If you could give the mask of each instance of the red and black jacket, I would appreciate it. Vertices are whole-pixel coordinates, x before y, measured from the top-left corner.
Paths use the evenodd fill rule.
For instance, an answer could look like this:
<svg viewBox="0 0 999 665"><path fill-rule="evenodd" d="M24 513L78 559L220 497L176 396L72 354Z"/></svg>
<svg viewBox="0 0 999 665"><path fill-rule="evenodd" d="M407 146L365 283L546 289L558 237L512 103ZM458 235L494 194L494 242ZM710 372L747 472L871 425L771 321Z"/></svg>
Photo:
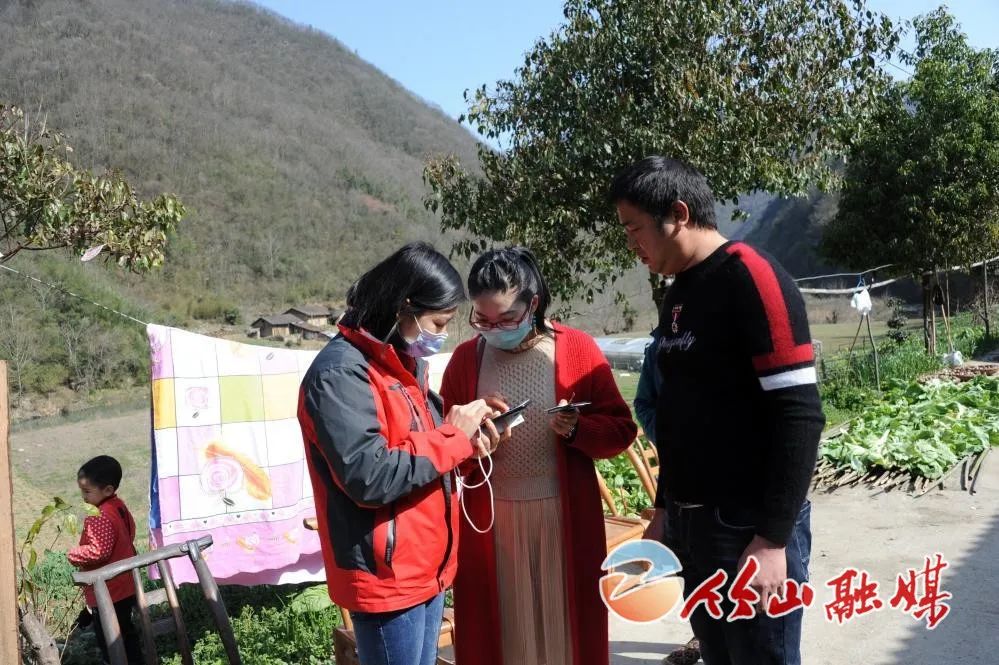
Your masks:
<svg viewBox="0 0 999 665"><path fill-rule="evenodd" d="M455 426L442 424L443 405L438 395L428 390L427 362L408 358L364 331L340 326L340 333L318 355L303 379L298 412L313 486L320 535L331 600L351 611L384 612L404 609L426 601L450 586L455 576L459 507L451 470L474 453L469 438Z"/></svg>

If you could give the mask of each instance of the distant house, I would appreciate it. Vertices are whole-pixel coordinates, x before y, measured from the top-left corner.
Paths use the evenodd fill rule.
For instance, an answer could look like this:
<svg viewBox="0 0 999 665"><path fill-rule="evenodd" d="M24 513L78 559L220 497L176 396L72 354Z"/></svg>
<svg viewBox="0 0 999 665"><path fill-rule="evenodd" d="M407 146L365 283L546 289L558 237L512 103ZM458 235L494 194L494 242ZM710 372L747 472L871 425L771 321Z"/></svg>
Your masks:
<svg viewBox="0 0 999 665"><path fill-rule="evenodd" d="M284 312L284 315L295 317L296 319L309 325L322 327L331 325L339 316L340 313L321 305L305 305L307 306L294 307Z"/></svg>
<svg viewBox="0 0 999 665"><path fill-rule="evenodd" d="M303 323L300 319L288 314L279 314L281 315L264 316L259 318L252 323L251 328L258 330L259 338L267 338L277 336L288 336L292 332L291 327Z"/></svg>
<svg viewBox="0 0 999 665"><path fill-rule="evenodd" d="M327 339L328 337L326 332L317 327L305 322L297 321L290 325L291 334L300 335L304 340Z"/></svg>

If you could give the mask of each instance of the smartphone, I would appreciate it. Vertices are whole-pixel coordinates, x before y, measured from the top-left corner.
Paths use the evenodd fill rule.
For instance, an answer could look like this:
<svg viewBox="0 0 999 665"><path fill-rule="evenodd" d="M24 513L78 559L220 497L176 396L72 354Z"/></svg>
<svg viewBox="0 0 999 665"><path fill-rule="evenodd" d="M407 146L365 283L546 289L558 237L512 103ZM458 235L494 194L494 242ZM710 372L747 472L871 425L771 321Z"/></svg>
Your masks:
<svg viewBox="0 0 999 665"><path fill-rule="evenodd" d="M507 429L523 422L523 413L532 402L528 399L492 419L493 422L498 432L502 433Z"/></svg>
<svg viewBox="0 0 999 665"><path fill-rule="evenodd" d="M573 411L581 409L582 407L589 406L592 402L576 402L553 407L546 410L546 413L550 414Z"/></svg>

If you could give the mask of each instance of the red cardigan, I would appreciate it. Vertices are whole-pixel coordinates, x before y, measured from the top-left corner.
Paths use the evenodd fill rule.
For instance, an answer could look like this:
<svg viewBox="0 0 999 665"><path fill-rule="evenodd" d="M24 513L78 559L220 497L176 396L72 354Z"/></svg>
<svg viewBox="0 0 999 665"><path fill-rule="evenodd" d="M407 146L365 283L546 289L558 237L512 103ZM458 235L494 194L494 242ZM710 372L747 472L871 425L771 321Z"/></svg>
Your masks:
<svg viewBox="0 0 999 665"><path fill-rule="evenodd" d="M574 439L559 447L558 464L563 515L563 542L566 554L571 637L575 665L606 665L609 661L608 617L599 593L600 565L607 554L601 501L592 459L613 457L627 448L638 433L629 408L621 396L608 363L592 338L580 331L556 324L555 368L556 400L570 399L593 402L581 413ZM462 518L460 530L457 576L453 588L457 628L455 648L457 665L503 665L493 533L477 534ZM447 408L475 400L478 382L477 338L458 346L443 376L441 394ZM488 524L490 507L487 489L464 490L467 511L476 524Z"/></svg>

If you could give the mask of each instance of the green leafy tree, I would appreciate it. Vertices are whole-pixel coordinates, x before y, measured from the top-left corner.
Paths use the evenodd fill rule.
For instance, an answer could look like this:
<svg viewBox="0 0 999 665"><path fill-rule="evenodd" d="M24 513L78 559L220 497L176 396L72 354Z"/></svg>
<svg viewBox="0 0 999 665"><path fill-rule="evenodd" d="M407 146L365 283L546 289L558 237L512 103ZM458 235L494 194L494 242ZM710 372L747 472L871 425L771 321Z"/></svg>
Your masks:
<svg viewBox="0 0 999 665"><path fill-rule="evenodd" d="M72 149L64 143L60 134L47 127L44 122L34 122L19 108L0 105L0 263L25 250L44 250L68 247L80 252L100 246L121 266L136 271L143 271L162 264L167 238L185 214L184 206L173 195L162 195L150 202L140 201L120 174L111 171L99 176L73 166L67 159Z"/></svg>
<svg viewBox="0 0 999 665"><path fill-rule="evenodd" d="M451 155L429 160L423 175L430 189L424 205L442 215L442 229L467 231L453 246L457 254L470 255L496 241L522 242L536 250L557 297L591 296L633 263L604 194L610 179L621 166L654 152L685 159L706 173L719 199L737 202L739 193L758 190L800 195L813 185L824 187L833 183L832 158L840 154L866 108L881 91L887 78L878 65L898 40L889 20L866 10L863 1L817 0L566 0L564 25L529 51L514 78L465 94L470 106L466 122L501 149L480 145L476 173Z"/></svg>
<svg viewBox="0 0 999 665"><path fill-rule="evenodd" d="M859 268L879 263L894 263L907 273L923 277L925 314L931 307L937 269L970 264L999 252L999 51L970 48L953 17L944 8L915 19L916 51L902 54L903 62L915 69L912 77L891 87L879 102L871 123L867 124L851 148L837 215L824 230L822 252L837 262ZM935 334L927 325L927 349L935 353Z"/></svg>

